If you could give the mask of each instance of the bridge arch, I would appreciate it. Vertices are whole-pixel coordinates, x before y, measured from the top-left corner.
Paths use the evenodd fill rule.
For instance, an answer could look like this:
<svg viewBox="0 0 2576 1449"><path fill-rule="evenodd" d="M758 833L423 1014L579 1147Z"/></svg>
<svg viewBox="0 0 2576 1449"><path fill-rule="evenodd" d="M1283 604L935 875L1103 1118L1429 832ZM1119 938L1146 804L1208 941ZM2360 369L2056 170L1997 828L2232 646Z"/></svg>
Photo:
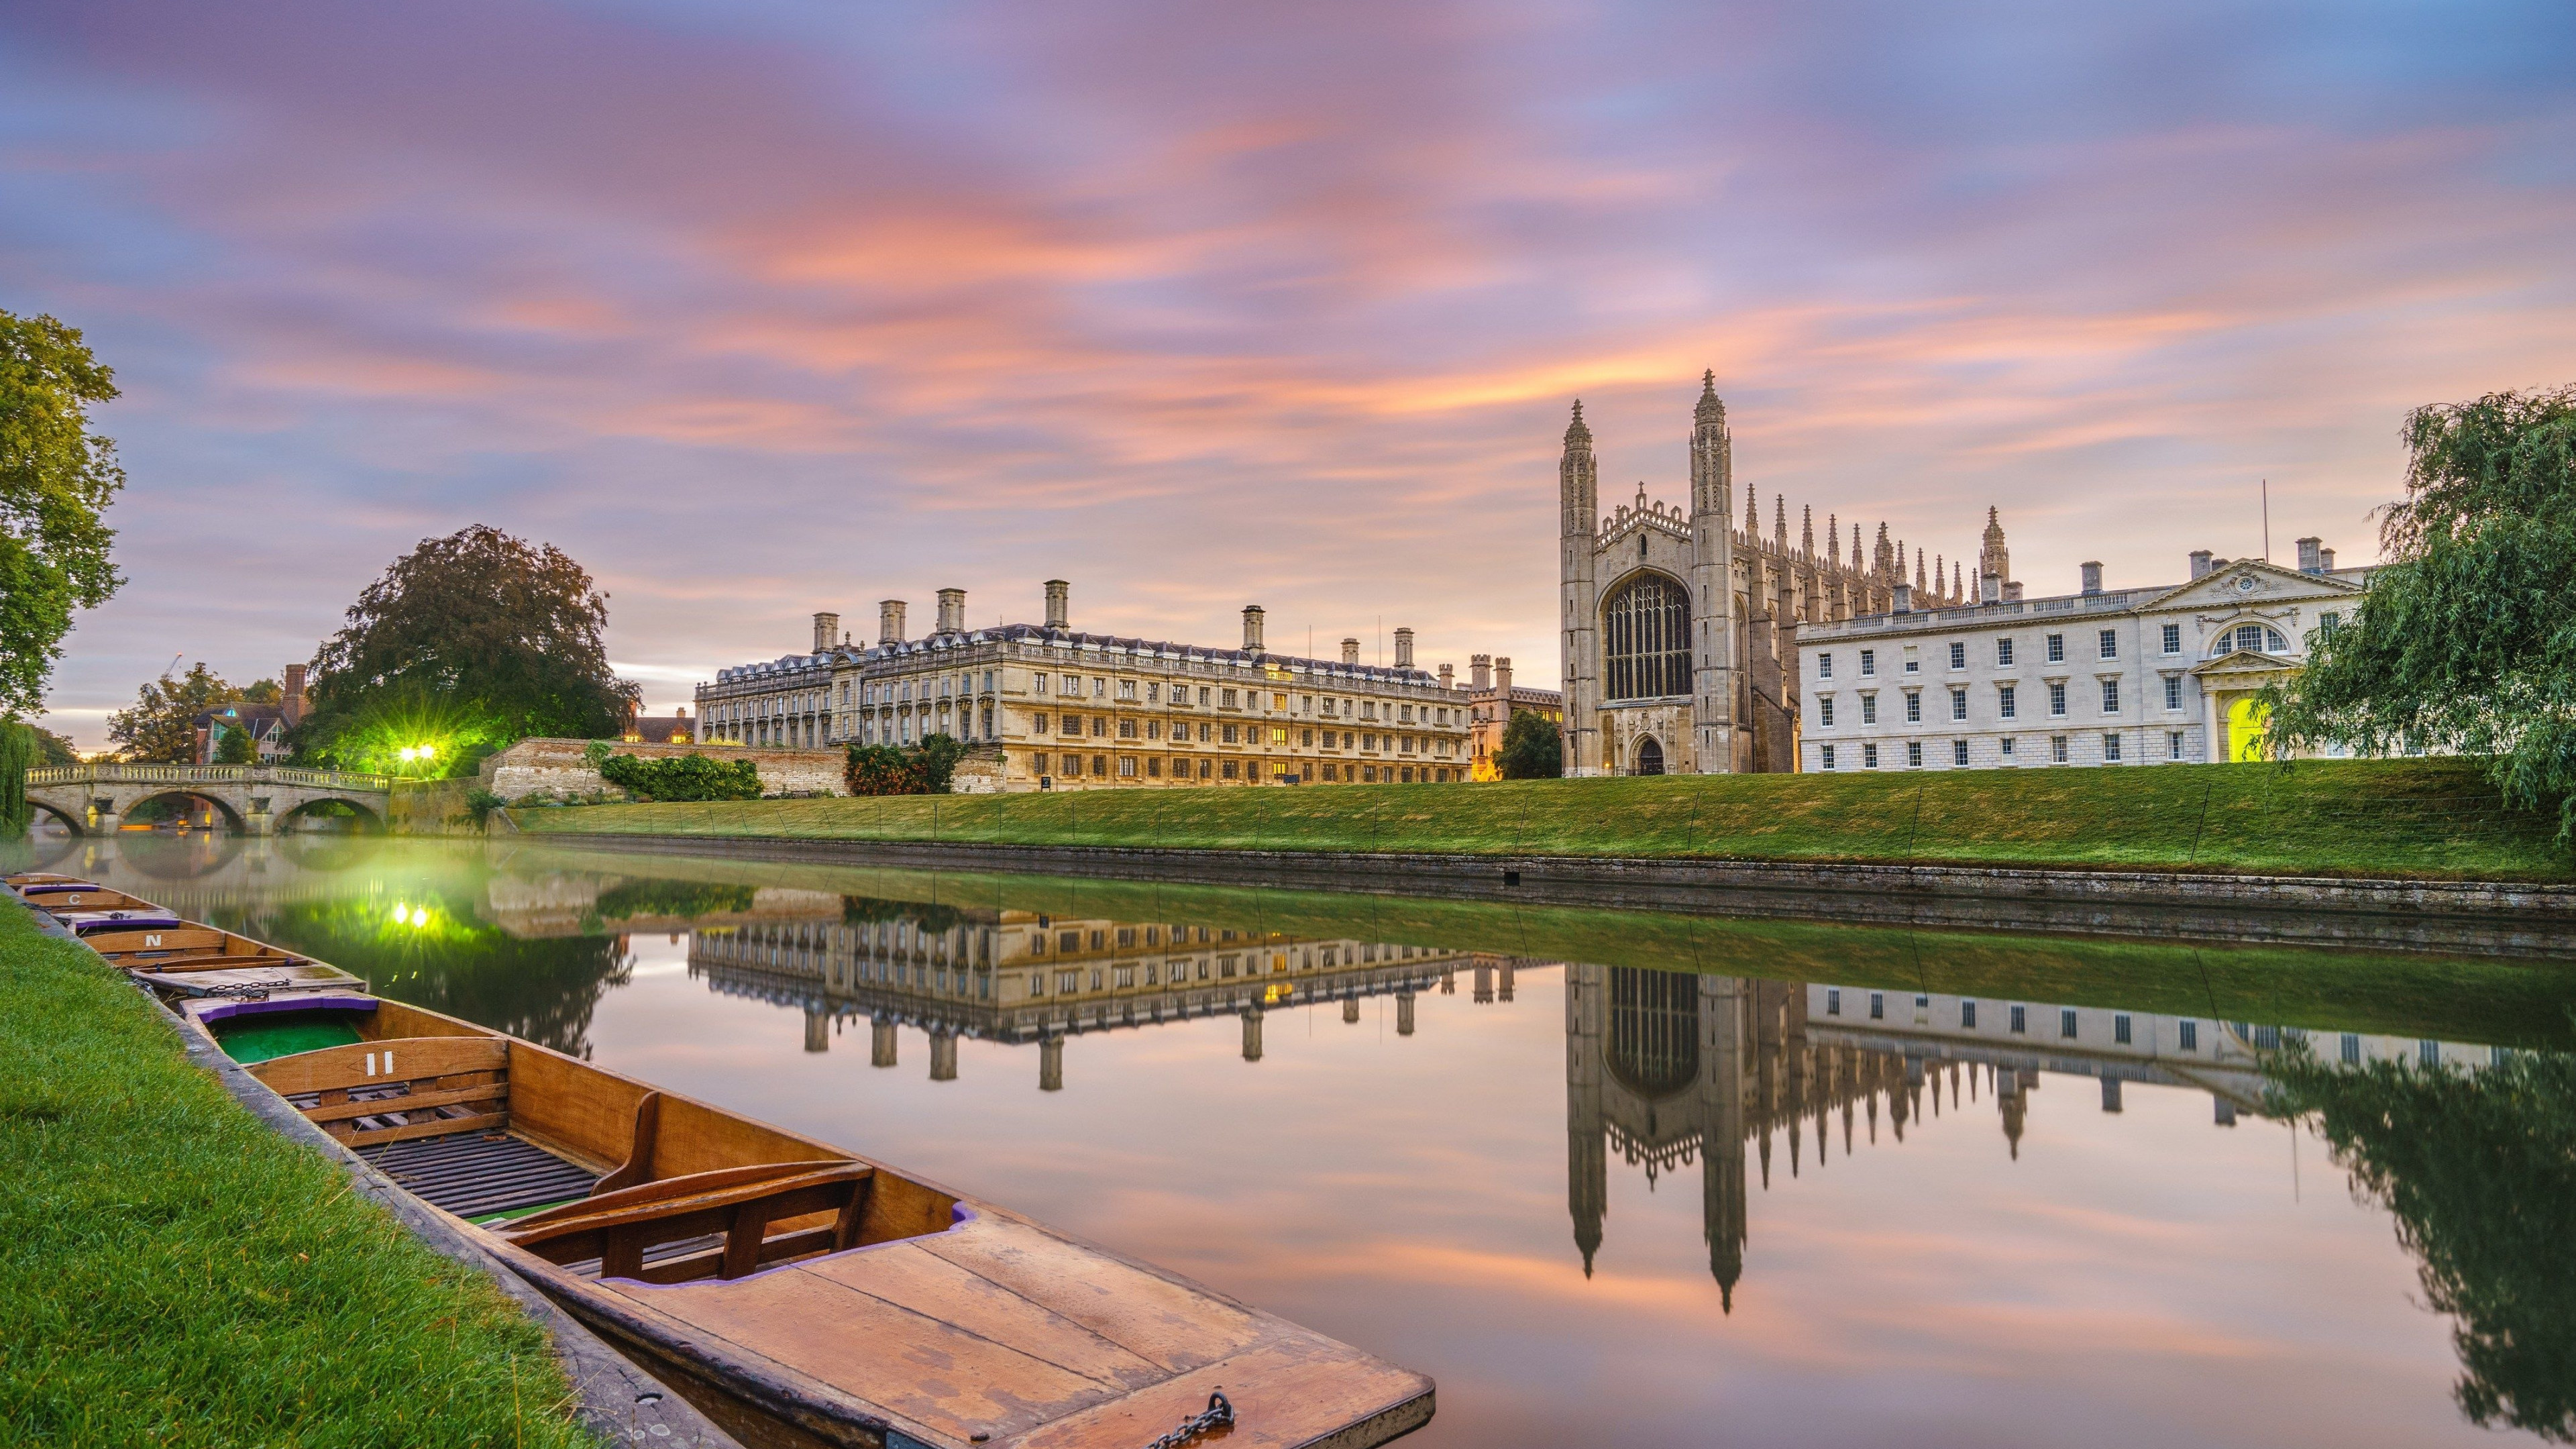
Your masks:
<svg viewBox="0 0 2576 1449"><path fill-rule="evenodd" d="M235 833L244 831L244 817L233 804L215 793L183 788L172 788L145 795L126 803L122 813L128 817L145 804L172 799L200 802L210 806L222 816L228 829Z"/></svg>
<svg viewBox="0 0 2576 1449"><path fill-rule="evenodd" d="M27 801L31 809L59 822L73 835L78 836L90 833L84 818L72 814L53 803L38 796L30 795Z"/></svg>
<svg viewBox="0 0 2576 1449"><path fill-rule="evenodd" d="M282 830L289 820L322 812L333 806L341 807L357 817L360 830L366 833L384 833L387 827L384 815L353 799L339 796L324 796L305 800L274 815L275 826Z"/></svg>

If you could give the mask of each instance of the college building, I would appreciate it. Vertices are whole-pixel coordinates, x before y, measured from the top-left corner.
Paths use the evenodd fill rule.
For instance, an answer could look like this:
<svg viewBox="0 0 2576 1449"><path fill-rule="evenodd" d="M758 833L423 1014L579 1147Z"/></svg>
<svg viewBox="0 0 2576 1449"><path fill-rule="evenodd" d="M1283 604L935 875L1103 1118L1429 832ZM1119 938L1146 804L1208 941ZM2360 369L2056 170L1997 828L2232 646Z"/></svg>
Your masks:
<svg viewBox="0 0 2576 1449"><path fill-rule="evenodd" d="M1511 658L1472 654L1468 687L1470 779L1480 781L1501 779L1499 755L1512 714L1534 713L1562 730L1565 700L1562 692L1515 685Z"/></svg>
<svg viewBox="0 0 2576 1449"><path fill-rule="evenodd" d="M2265 729L2257 694L2302 667L2311 641L2355 608L2375 567L2340 569L2317 537L2298 540L2298 567L2192 552L2184 583L2105 591L2099 562L2080 564L2080 588L2074 593L2029 599L2012 579L2002 526L1990 509L1975 601L1926 600L1901 586L1886 612L1806 627L1798 637L1804 711L1801 767L1819 771L2232 761L2261 757Z"/></svg>
<svg viewBox="0 0 2576 1449"><path fill-rule="evenodd" d="M1044 623L967 628L965 590L940 589L935 627L923 638L906 638L906 601L881 602L879 638L870 646L853 643L832 613L814 615L814 647L806 653L724 670L696 693L706 740L822 748L859 744L911 747L938 733L968 744L979 758L971 787L1008 790L1175 785L1457 782L1468 776L1469 708L1447 664L1434 673L1415 667L1413 630L1396 629L1392 666L1362 664L1358 639L1343 639L1339 660L1309 659L1267 651L1260 606L1245 607L1241 648L1217 648L1075 631L1069 626L1069 584L1046 582Z"/></svg>

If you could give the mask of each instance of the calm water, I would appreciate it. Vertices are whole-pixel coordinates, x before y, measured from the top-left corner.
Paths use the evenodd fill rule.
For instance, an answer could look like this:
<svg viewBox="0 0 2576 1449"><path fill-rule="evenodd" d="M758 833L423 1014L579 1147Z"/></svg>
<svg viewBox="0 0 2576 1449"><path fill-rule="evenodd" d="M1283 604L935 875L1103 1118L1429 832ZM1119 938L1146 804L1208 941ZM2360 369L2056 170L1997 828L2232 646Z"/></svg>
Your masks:
<svg viewBox="0 0 2576 1449"><path fill-rule="evenodd" d="M883 1159L1159 1263L1438 1378L1441 1409L1422 1446L1637 1442L1766 1445L2435 1445L2531 1438L2514 1421L2567 1427L2576 1374L2566 1057L2576 973L2553 965L1735 922L1240 892L339 840L128 839L69 848L59 864L366 974L378 991L485 1022ZM2284 1121L2264 1068L2301 1041L2326 1066L2302 1080L2316 1111ZM2367 1066L2432 1057L2461 1071L2428 1081Z"/></svg>

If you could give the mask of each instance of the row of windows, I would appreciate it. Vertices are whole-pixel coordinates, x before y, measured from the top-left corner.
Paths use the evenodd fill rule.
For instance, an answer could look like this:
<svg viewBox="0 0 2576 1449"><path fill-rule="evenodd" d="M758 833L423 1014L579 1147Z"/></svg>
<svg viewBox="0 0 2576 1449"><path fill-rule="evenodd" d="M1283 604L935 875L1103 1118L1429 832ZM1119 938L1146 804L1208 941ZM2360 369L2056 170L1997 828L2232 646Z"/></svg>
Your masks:
<svg viewBox="0 0 2576 1449"><path fill-rule="evenodd" d="M2114 1013L2112 1020L2112 1042L2119 1045L2133 1045L2134 1028L2131 1013ZM2075 1008L2059 1008L2059 1038L2073 1041L2080 1036L2079 1014ZM2023 1004L2008 1004L2008 1032L2015 1034L2028 1034L2028 1007ZM2177 1043L2180 1050L2197 1051L2197 1021L2184 1020L2177 1022ZM1959 1025L1963 1029L1976 1029L1979 1021L1977 1000L1961 1000ZM1868 992L1867 1015L1870 1020L1885 1020L1886 992ZM1826 1015L1842 1015L1842 988L1826 989ZM1930 1006L1928 994L1916 994L1915 1004L1918 1009Z"/></svg>
<svg viewBox="0 0 2576 1449"><path fill-rule="evenodd" d="M2122 706L2121 682L2117 679L2099 680L2100 713L2107 715L2120 713ZM2064 718L2069 712L2069 687L2065 681L2050 681L2046 686L2050 717ZM2018 718L2018 687L2010 684L1997 685L1997 718L2008 719ZM2184 709L2182 678L2176 675L2161 680L2163 707L2170 712ZM1969 691L1963 687L1949 690L1949 719L1964 723L1969 717ZM1833 727L1836 723L1836 697L1827 693L1816 698L1816 722L1819 727ZM1902 692L1904 723L1921 723L1924 717L1920 690ZM1858 695L1863 726L1878 724L1878 696L1872 692Z"/></svg>
<svg viewBox="0 0 2576 1449"><path fill-rule="evenodd" d="M2125 755L2124 736L2116 731L2101 735L2102 759L2107 763L2123 763ZM1848 747L1829 744L1819 746L1819 767L1832 772L1849 760ZM2187 731L2165 731L2165 760L2180 761L2186 758ZM1925 741L1902 741L1901 748L1906 768L1924 768L1926 759ZM2070 735L2048 736L2049 762L2062 764L2070 762ZM1860 769L1881 769L1881 744L1866 741L1858 746ZM1951 766L1965 769L1970 763L1970 742L1964 738L1948 741ZM2016 737L2006 736L1998 740L2000 761L2007 764L2017 762ZM1893 743L1887 747L1892 751L1901 747Z"/></svg>
<svg viewBox="0 0 2576 1449"><path fill-rule="evenodd" d="M1195 706L1230 710L1263 708L1262 694L1268 693L1268 709L1277 712L1288 712L1290 697L1286 692L1195 686ZM1118 701L1168 705L1177 708L1191 707L1193 686L1175 683L1167 687L1160 682L1119 679L1113 681ZM1301 694L1297 696L1297 713L1367 720L1379 719L1379 701ZM1416 723L1431 724L1450 725L1453 712L1450 707L1385 701L1384 716L1389 722ZM1034 693L1069 698L1085 697L1085 676L1038 673L1034 677ZM1093 675L1087 679L1089 698L1109 699L1113 680Z"/></svg>
<svg viewBox="0 0 2576 1449"><path fill-rule="evenodd" d="M1366 764L1326 761L1269 761L1267 778L1278 781L1341 783L1457 783L1462 777L1460 770L1446 767ZM1145 756L1038 752L1030 757L1030 769L1035 775L1072 778L1164 779L1166 764L1161 756ZM1171 760L1168 767L1170 780L1258 780L1264 778L1264 761L1227 758L1200 758Z"/></svg>
<svg viewBox="0 0 2576 1449"><path fill-rule="evenodd" d="M2209 652L2212 658L2239 650L2278 653L2287 652L2287 642L2277 629L2261 624L2242 624L2216 634ZM2045 663L2064 663L2068 658L2067 634L2050 632L2041 639ZM2161 625L2162 654L2175 657L2183 652L2182 627L2178 622ZM2119 658L2118 630L2102 629L2095 634L2096 659ZM2008 636L1994 640L1997 666L2016 665L2016 639ZM1858 674L1865 678L1878 674L1878 649L1864 648L1857 651ZM1966 640L1946 643L1949 669L1962 671L1968 667ZM1831 652L1816 654L1818 679L1835 678L1835 655ZM1902 660L1902 673L1920 673L1919 659L1909 647ZM2339 621L2339 614L2330 612L2320 615L2320 627L2332 629Z"/></svg>
<svg viewBox="0 0 2576 1449"><path fill-rule="evenodd" d="M1289 746L1293 733L1297 747L1396 753L1454 753L1455 740L1428 740L1418 736L1328 730L1318 731L1311 727L1267 726L1230 723L1198 722L1195 727L1195 742ZM1163 720L1093 714L1087 717L1088 735L1107 739L1114 729L1117 739L1161 740L1165 737ZM1087 716L1070 713L1054 716L1039 712L1031 717L1032 734L1084 735ZM1193 737L1190 721L1172 721L1168 738L1175 743L1190 743Z"/></svg>

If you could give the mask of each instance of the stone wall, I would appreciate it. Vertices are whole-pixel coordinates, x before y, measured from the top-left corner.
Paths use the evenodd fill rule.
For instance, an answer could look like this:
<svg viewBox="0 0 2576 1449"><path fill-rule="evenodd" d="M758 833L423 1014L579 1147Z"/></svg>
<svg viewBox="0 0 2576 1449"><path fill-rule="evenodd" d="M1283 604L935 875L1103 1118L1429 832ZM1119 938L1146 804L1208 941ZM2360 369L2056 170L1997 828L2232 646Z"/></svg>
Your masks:
<svg viewBox="0 0 2576 1449"><path fill-rule="evenodd" d="M485 784L479 777L429 781L396 781L388 802L386 824L391 834L420 836L479 835L481 831L472 818L467 802L468 794Z"/></svg>
<svg viewBox="0 0 2576 1449"><path fill-rule="evenodd" d="M957 762L951 779L950 794L1002 793L1007 786L1007 763L1003 748L998 744L980 744L969 747Z"/></svg>
<svg viewBox="0 0 2576 1449"><path fill-rule="evenodd" d="M562 798L581 799L618 792L604 782L585 756L591 741L570 739L528 739L486 759L481 768L480 784L513 805L542 790ZM844 751L619 742L613 744L613 753L651 759L701 754L724 760L748 759L755 764L765 795L807 794L845 796Z"/></svg>

